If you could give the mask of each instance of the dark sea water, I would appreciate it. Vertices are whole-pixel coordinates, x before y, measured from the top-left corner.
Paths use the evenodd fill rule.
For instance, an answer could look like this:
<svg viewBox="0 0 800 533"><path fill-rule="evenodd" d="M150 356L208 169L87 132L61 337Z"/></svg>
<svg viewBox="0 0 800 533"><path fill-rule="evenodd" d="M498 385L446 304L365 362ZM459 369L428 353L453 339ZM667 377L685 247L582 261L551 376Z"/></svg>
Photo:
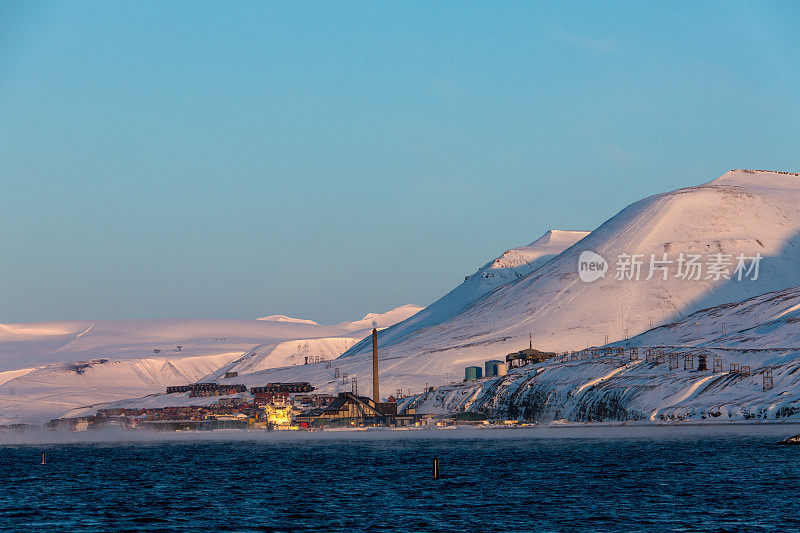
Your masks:
<svg viewBox="0 0 800 533"><path fill-rule="evenodd" d="M156 441L0 445L0 531L109 531L607 531L800 531L800 446L774 446L778 437L800 432L797 427L789 429L714 431L640 430L625 432L610 430L554 431L544 434L522 430L410 432L330 433L303 438L241 435L208 436ZM439 456L443 479L432 480L432 458ZM48 455L48 465L38 466L42 451Z"/></svg>

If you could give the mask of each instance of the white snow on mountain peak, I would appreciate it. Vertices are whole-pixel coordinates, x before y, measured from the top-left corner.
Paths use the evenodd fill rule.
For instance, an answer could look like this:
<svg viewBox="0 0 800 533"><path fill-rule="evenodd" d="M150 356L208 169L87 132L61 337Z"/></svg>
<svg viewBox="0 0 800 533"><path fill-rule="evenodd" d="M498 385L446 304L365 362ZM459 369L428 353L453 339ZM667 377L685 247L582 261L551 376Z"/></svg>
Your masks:
<svg viewBox="0 0 800 533"><path fill-rule="evenodd" d="M373 327L373 323L379 328L383 328L405 319L413 315L424 308L421 306L410 304L402 305L381 313L367 313L361 320L347 321L336 324L330 327L340 328L352 331L369 328ZM285 315L276 314L263 317L259 317L257 320L289 323L321 325L313 320L290 317Z"/></svg>
<svg viewBox="0 0 800 533"><path fill-rule="evenodd" d="M314 321L309 319L305 319L295 318L284 315L276 314L257 318L257 320L269 321L286 322L299 323L319 325Z"/></svg>
<svg viewBox="0 0 800 533"><path fill-rule="evenodd" d="M536 348L557 351L583 348L632 337L654 325L668 323L697 310L743 299L800 284L800 180L797 175L757 171L733 171L703 185L658 194L631 204L575 244L522 277L506 280L486 290L478 285L486 279L473 275L450 293L415 316L380 333L381 356L394 361L395 372L402 368L405 375L421 374L422 383L457 377L466 365L479 363L528 346L528 334L532 334ZM698 254L708 261L714 254L762 256L758 280L707 279L705 271L699 280L677 278L675 265L665 281L657 274L647 281L650 255L660 259L666 254L674 263L680 255ZM605 277L588 284L578 279L578 259L582 251L593 251L607 260L610 268ZM622 254L640 254L644 262L639 280L615 279L618 260ZM344 354L343 358L368 358L369 344L363 341Z"/></svg>
<svg viewBox="0 0 800 533"><path fill-rule="evenodd" d="M379 329L387 327L410 317L421 311L424 307L412 304L407 304L382 313L367 313L361 320L341 323L340 326L350 330L367 329L374 327Z"/></svg>
<svg viewBox="0 0 800 533"><path fill-rule="evenodd" d="M671 346L745 350L773 350L780 349L795 350L800 349L800 286L758 295L738 302L727 303L695 312L666 325L658 326L619 344L629 346Z"/></svg>
<svg viewBox="0 0 800 533"><path fill-rule="evenodd" d="M591 232L585 231L557 230L549 230L540 238L526 246L510 249L481 269L485 275L490 270L505 269L517 269L522 266L526 267L523 272L518 271L514 272L520 277L533 270L589 234Z"/></svg>
<svg viewBox="0 0 800 533"><path fill-rule="evenodd" d="M741 186L750 189L792 189L797 190L800 186L800 173L764 170L733 169L719 177L706 183L702 186Z"/></svg>

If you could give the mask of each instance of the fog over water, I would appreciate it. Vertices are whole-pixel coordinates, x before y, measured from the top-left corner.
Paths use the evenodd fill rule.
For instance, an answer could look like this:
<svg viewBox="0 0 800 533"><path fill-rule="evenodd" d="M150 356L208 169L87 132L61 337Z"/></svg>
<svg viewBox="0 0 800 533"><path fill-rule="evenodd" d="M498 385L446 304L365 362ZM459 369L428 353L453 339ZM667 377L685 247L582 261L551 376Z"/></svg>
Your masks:
<svg viewBox="0 0 800 533"><path fill-rule="evenodd" d="M274 532L285 531L675 531L788 531L800 528L796 512L796 488L800 480L800 446L775 446L778 439L800 431L797 426L781 425L663 426L507 429L288 433L229 432L140 434L89 433L53 436L36 444L7 444L0 446L0 468L4 473L4 487L0 494L0 531L57 530L61 533L92 531L198 531ZM439 457L442 479L432 479L432 458ZM48 456L47 465L39 465L42 452ZM62 437L76 442L53 442Z"/></svg>
<svg viewBox="0 0 800 533"><path fill-rule="evenodd" d="M601 439L605 440L626 439L673 439L726 436L757 436L781 438L800 433L800 423L787 422L775 423L752 423L657 425L653 424L573 424L532 427L474 427L420 428L397 430L377 428L313 431L274 431L232 430L157 432L153 431L125 431L114 429L105 429L80 432L37 430L0 433L0 445L48 445L52 444L166 442L184 441L191 442L263 441L275 443L301 441L340 441L345 442L366 440L471 439Z"/></svg>

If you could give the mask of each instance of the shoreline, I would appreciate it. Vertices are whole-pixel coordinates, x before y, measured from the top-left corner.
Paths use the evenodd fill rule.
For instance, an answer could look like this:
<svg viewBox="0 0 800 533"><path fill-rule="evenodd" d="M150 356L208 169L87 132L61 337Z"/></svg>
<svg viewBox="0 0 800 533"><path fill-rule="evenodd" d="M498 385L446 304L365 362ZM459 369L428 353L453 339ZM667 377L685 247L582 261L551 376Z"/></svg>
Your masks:
<svg viewBox="0 0 800 533"><path fill-rule="evenodd" d="M298 441L370 441L393 440L503 439L538 440L567 439L593 439L608 440L692 438L739 435L745 437L769 436L777 441L800 433L800 421L761 421L651 423L638 422L553 423L546 425L494 425L474 426L464 425L440 427L418 427L397 429L385 427L329 429L312 431L229 430L164 432L103 430L80 432L57 432L45 430L0 433L0 446L41 446L90 444L109 445L208 442L272 442L276 443Z"/></svg>

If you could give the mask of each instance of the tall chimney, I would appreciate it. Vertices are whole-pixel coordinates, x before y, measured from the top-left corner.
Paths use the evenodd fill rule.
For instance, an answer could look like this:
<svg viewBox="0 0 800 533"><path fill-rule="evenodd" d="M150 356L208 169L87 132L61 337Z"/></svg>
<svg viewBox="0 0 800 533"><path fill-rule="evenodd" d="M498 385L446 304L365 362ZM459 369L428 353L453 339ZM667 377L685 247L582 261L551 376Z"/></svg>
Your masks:
<svg viewBox="0 0 800 533"><path fill-rule="evenodd" d="M378 354L377 333L377 329L373 327L372 334L373 364L373 399L376 403L380 401L379 389L378 370Z"/></svg>

